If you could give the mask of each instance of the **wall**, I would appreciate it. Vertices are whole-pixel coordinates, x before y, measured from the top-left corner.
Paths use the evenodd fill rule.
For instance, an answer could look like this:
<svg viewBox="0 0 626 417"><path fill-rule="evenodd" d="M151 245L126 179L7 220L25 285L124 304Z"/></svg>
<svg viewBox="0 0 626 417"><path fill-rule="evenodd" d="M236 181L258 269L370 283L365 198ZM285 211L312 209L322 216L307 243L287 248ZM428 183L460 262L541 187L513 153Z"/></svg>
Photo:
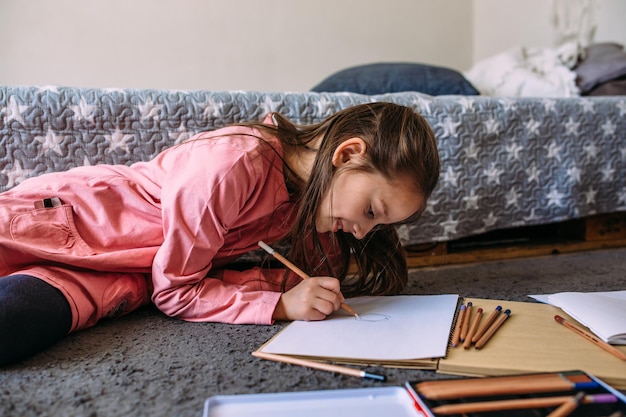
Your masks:
<svg viewBox="0 0 626 417"><path fill-rule="evenodd" d="M287 91L305 91L333 72L353 65L382 61L413 61L466 70L476 61L515 46L552 46L554 37L551 20L554 1L595 2L599 4L597 40L611 40L626 44L626 2L621 0L378 0L21 0L1 0L0 8L0 85L65 85L89 87Z"/></svg>
<svg viewBox="0 0 626 417"><path fill-rule="evenodd" d="M465 67L471 63L471 3L464 0L431 1L427 0L179 0L3 0L0 4L0 39L4 39L0 56L0 84L66 85L92 87L121 87L142 88L289 91L307 90L329 74L348 66L377 61L414 61L453 67Z"/></svg>
<svg viewBox="0 0 626 417"><path fill-rule="evenodd" d="M626 1L622 0L512 0L474 0L473 17L473 61L475 62L516 46L537 47L555 47L558 34L553 23L554 11L558 10L563 12L569 9L573 16L577 16L576 11L585 6L590 7L597 26L594 38L595 42L613 41L626 46Z"/></svg>

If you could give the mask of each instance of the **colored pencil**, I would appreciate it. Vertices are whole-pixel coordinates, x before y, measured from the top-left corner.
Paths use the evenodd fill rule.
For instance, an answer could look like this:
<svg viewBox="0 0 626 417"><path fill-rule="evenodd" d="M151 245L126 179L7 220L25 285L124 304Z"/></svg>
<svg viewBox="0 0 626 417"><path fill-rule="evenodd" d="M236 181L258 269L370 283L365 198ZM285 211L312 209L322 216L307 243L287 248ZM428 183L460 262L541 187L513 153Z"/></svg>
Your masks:
<svg viewBox="0 0 626 417"><path fill-rule="evenodd" d="M491 325L496 319L499 315L502 309L502 307L501 306L497 306L487 319L485 323L483 325L472 338L472 342L474 343L480 339Z"/></svg>
<svg viewBox="0 0 626 417"><path fill-rule="evenodd" d="M451 344L452 344L452 347L456 347L459 344L462 325L464 318L466 307L463 303L459 308L459 311L457 315L457 319L455 328Z"/></svg>
<svg viewBox="0 0 626 417"><path fill-rule="evenodd" d="M502 325L506 319L510 316L511 312L508 308L501 314L487 330L483 336L476 342L475 347L476 349L480 349L485 346L495 333Z"/></svg>
<svg viewBox="0 0 626 417"><path fill-rule="evenodd" d="M471 315L472 313L472 306L473 306L472 302L468 302L466 306L466 309L461 329L460 337L460 341L463 342L466 338L469 331Z"/></svg>
<svg viewBox="0 0 626 417"><path fill-rule="evenodd" d="M622 360L626 360L626 354L617 349L611 345L605 342L598 338L594 335L588 332L582 328L570 322L559 315L554 315L554 320L561 324L598 346Z"/></svg>
<svg viewBox="0 0 626 417"><path fill-rule="evenodd" d="M260 351L256 351L252 353L252 355L259 358L273 361L302 366L320 370L328 371L361 378L382 381L386 381L386 376L375 374L352 368L324 363L308 360L296 358L288 356L269 353Z"/></svg>
<svg viewBox="0 0 626 417"><path fill-rule="evenodd" d="M570 372L546 373L466 379L456 379L425 381L416 384L415 388L418 393L428 399L435 400L446 400L454 398L505 395L513 395L578 390L587 390L597 388L599 384L581 371L572 371Z"/></svg>
<svg viewBox="0 0 626 417"><path fill-rule="evenodd" d="M547 417L565 417L572 413L576 409L585 396L585 392L578 392L575 396L571 397L560 406L551 412Z"/></svg>
<svg viewBox="0 0 626 417"><path fill-rule="evenodd" d="M298 275L303 279L308 279L311 277L303 271L283 256L268 245L262 241L259 241L258 244L261 248L271 255L292 271ZM340 304L342 309L352 315L358 318L358 315L351 307L344 303Z"/></svg>
<svg viewBox="0 0 626 417"><path fill-rule="evenodd" d="M448 404L437 406L432 408L433 412L438 415L447 415L485 412L509 410L551 407L563 405L566 401L570 401L575 397L569 396L555 396L553 397L543 397L486 401ZM616 403L617 397L611 394L596 394L594 395L583 395L581 403Z"/></svg>
<svg viewBox="0 0 626 417"><path fill-rule="evenodd" d="M469 329L464 341L463 345L464 349L469 349L472 343L473 337L477 330L480 323L482 316L483 310L482 308L478 308L475 315L474 319Z"/></svg>

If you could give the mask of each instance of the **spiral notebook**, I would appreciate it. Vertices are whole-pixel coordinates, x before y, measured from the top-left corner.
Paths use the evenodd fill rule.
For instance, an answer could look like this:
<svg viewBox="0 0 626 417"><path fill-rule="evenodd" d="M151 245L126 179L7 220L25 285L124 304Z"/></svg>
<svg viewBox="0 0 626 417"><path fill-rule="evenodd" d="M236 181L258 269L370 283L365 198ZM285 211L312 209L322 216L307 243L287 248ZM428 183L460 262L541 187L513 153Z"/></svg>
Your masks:
<svg viewBox="0 0 626 417"><path fill-rule="evenodd" d="M323 328L325 322L293 322L262 346L258 350L321 361L366 366L383 366L403 368L431 369L441 373L472 376L492 376L573 369L579 369L593 374L619 389L626 390L626 363L556 322L553 317L558 314L569 320L574 320L557 307L541 303L465 298L464 302L472 301L475 310L480 307L488 313L499 305L512 311L510 317L486 345L481 350L450 347L450 333L453 327L459 299L456 295L430 296L406 296L380 297L375 306L385 307L380 310L358 310L363 307L349 298L348 303L359 313L391 313L392 317L401 317L408 327L397 327L391 336L370 325L364 339L355 339L341 336L355 334L346 328L355 324L355 319L341 312L337 315L347 322L338 325L333 324ZM380 348L382 341L405 346L413 355L377 357L366 353L354 354L360 346L376 345ZM420 310L421 320L415 316L399 316L392 304L402 302L399 312L406 312L414 308ZM422 356L420 347L436 345L439 350L429 356ZM325 341L325 353L308 349L320 341ZM429 319L446 319L433 329ZM616 347L626 353L626 345Z"/></svg>

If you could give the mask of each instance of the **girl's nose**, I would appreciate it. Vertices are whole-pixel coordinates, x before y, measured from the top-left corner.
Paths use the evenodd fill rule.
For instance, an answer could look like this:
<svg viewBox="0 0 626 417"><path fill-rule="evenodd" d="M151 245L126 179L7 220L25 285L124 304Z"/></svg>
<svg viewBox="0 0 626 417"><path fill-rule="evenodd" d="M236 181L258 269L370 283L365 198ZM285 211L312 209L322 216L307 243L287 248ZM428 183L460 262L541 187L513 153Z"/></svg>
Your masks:
<svg viewBox="0 0 626 417"><path fill-rule="evenodd" d="M368 222L370 223L365 223L355 224L353 227L353 234L355 238L359 240L364 238L374 226L373 222Z"/></svg>

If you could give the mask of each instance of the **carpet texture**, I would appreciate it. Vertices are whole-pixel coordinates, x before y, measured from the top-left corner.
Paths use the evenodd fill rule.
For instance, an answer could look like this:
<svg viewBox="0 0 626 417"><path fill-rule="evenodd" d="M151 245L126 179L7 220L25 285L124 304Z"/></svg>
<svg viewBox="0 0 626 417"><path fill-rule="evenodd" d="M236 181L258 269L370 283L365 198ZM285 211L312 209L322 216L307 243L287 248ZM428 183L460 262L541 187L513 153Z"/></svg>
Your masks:
<svg viewBox="0 0 626 417"><path fill-rule="evenodd" d="M272 326L232 325L209 323L188 323L166 317L150 306L128 316L104 322L93 328L71 335L48 350L20 363L0 369L0 416L77 416L96 417L129 415L140 416L201 416L205 399L214 395L368 387L381 386L382 383L256 359L250 354L283 327L283 323ZM456 293L463 296L532 302L528 294L568 291L605 291L626 289L626 248L573 254L412 270L406 294ZM389 378L385 385L402 385L406 380L440 378L432 371L369 368L373 372L384 373Z"/></svg>

